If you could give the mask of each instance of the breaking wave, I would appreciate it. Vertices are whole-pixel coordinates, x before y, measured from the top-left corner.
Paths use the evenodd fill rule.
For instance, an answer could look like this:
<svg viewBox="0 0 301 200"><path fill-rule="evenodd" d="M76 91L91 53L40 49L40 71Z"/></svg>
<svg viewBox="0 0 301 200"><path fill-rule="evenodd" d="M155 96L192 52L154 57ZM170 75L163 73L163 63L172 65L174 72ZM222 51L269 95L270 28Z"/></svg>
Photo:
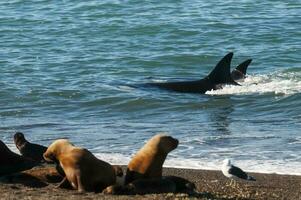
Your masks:
<svg viewBox="0 0 301 200"><path fill-rule="evenodd" d="M301 77L301 72L285 72L281 73L276 73L264 75L250 75L244 80L240 82L241 86L225 85L223 89L213 91L209 91L205 94L215 95L238 94L236 95L253 94L255 93L262 94L268 93L278 95L290 95L298 93L301 91L301 82L300 75Z"/></svg>

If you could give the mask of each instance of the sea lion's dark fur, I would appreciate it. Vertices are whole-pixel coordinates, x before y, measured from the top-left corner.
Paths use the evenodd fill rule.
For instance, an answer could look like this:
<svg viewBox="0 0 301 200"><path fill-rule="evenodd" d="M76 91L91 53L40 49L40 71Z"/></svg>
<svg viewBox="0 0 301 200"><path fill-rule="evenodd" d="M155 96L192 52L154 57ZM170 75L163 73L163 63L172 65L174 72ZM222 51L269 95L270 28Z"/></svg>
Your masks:
<svg viewBox="0 0 301 200"><path fill-rule="evenodd" d="M47 147L38 144L30 143L30 142L26 140L24 134L20 132L16 132L14 136L14 141L17 148L21 154L23 156L30 159L34 160L38 162L46 162L43 156L47 149ZM56 169L59 174L63 177L65 176L65 174L62 168L57 160L52 161L56 164ZM50 163L52 162L47 162Z"/></svg>
<svg viewBox="0 0 301 200"><path fill-rule="evenodd" d="M47 149L47 147L41 145L28 142L25 138L23 133L19 132L16 132L14 136L14 141L16 146L20 152L23 156L34 160L39 162L44 161L43 154Z"/></svg>
<svg viewBox="0 0 301 200"><path fill-rule="evenodd" d="M176 184L172 181L167 179L155 178L152 178L148 179L138 179L125 186L115 185L107 187L107 188L102 192L106 194L123 195L140 195L149 194L170 193L174 193L176 190Z"/></svg>
<svg viewBox="0 0 301 200"><path fill-rule="evenodd" d="M165 176L161 178L158 178L138 179L126 185L113 185L108 187L104 190L103 191L104 194L123 195L138 195L136 194L142 195L147 194L170 193L182 193L193 194L195 191L195 184L183 178L175 176Z"/></svg>
<svg viewBox="0 0 301 200"><path fill-rule="evenodd" d="M35 161L19 155L13 152L0 140L0 176L2 176L12 174L18 172L19 172L33 168L33 167L38 165L38 162Z"/></svg>

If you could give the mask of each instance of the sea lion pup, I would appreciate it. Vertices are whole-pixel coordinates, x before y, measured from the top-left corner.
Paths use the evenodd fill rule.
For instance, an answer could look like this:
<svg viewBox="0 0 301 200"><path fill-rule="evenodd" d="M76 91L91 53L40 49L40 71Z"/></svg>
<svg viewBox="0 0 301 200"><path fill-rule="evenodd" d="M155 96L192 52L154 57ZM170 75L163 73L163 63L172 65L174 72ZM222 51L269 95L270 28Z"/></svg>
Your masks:
<svg viewBox="0 0 301 200"><path fill-rule="evenodd" d="M20 132L16 132L14 136L14 141L16 146L20 152L24 157L30 158L34 160L39 162L44 161L43 154L47 149L47 147L38 144L34 144L29 142L25 139L24 134Z"/></svg>
<svg viewBox="0 0 301 200"><path fill-rule="evenodd" d="M176 192L176 185L172 180L160 178L149 178L147 179L139 179L135 180L127 185L123 186L119 185L115 185L107 187L103 192L104 194L123 195L136 195L153 194L168 193L172 193Z"/></svg>
<svg viewBox="0 0 301 200"><path fill-rule="evenodd" d="M196 188L195 184L181 177L173 176L164 176L161 178L137 179L127 185L117 185L117 184L110 186L103 190L104 195L105 194L120 195L134 195L138 194L165 193L179 193L194 194Z"/></svg>
<svg viewBox="0 0 301 200"><path fill-rule="evenodd" d="M148 178L162 178L162 172L163 164L166 158L168 153L173 150L178 146L178 140L170 136L163 134L157 134L148 141L137 153L132 159L128 165L126 174L125 179L125 184L131 183L133 181L137 179Z"/></svg>
<svg viewBox="0 0 301 200"><path fill-rule="evenodd" d="M67 181L71 184L73 188L78 190L79 192L90 191L97 192L101 191L108 186L116 183L116 177L114 168L108 163L98 159L90 152L86 149L78 147L76 147L67 140L65 139L60 139L53 142L48 148L44 155L45 160L49 161L58 160L64 171L66 175L65 179L61 182L62 186Z"/></svg>
<svg viewBox="0 0 301 200"><path fill-rule="evenodd" d="M186 193L190 194L194 193L196 188L195 184L181 177L175 176L163 176L162 179L170 180L171 181L175 184L176 187L175 192L178 193Z"/></svg>
<svg viewBox="0 0 301 200"><path fill-rule="evenodd" d="M37 165L38 165L38 163L32 160L19 155L13 152L0 140L0 176L11 174L18 172L19 172L30 169Z"/></svg>

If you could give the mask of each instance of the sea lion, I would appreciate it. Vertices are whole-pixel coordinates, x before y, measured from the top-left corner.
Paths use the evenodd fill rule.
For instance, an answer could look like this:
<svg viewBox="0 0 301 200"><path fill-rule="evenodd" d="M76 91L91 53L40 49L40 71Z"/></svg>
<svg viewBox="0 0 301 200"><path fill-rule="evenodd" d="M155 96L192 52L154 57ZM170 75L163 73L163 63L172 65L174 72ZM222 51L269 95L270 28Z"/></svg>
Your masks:
<svg viewBox="0 0 301 200"><path fill-rule="evenodd" d="M57 171L54 167L50 166L43 166L39 167L36 167L32 169L28 170L22 173L33 177L34 177L46 183L57 183L61 182L63 178Z"/></svg>
<svg viewBox="0 0 301 200"><path fill-rule="evenodd" d="M17 154L13 152L0 140L0 176L12 174L18 172L19 172L30 169L38 165L38 162L35 161L24 157Z"/></svg>
<svg viewBox="0 0 301 200"><path fill-rule="evenodd" d="M175 176L164 176L160 178L138 179L126 185L113 185L108 187L104 190L103 191L104 194L121 195L128 195L145 194L149 194L154 193L152 194L165 193L181 193L194 194L196 188L195 184L184 178Z"/></svg>
<svg viewBox="0 0 301 200"><path fill-rule="evenodd" d="M45 162L43 155L46 152L47 148L47 147L37 144L31 143L25 139L25 138L24 134L20 132L16 132L14 136L14 141L17 148L21 154L22 155L25 157L29 158L38 162ZM62 169L57 160L54 160L54 161L50 163L54 163L53 162L56 164L56 169L59 174L63 177L65 176L63 169Z"/></svg>
<svg viewBox="0 0 301 200"><path fill-rule="evenodd" d="M148 179L139 179L135 180L127 185L123 186L117 185L110 186L106 188L103 192L104 194L123 195L137 195L151 194L168 193L172 193L176 192L176 185L172 180L159 178L150 178Z"/></svg>
<svg viewBox="0 0 301 200"><path fill-rule="evenodd" d="M39 188L48 186L49 184L61 182L62 178L57 172L54 167L48 166L38 166L31 169L19 173L7 175L1 178L1 183L6 183L21 184L27 187L30 187Z"/></svg>
<svg viewBox="0 0 301 200"><path fill-rule="evenodd" d="M176 187L175 192L180 193L186 193L190 194L194 193L194 192L196 188L195 184L186 179L182 178L183 177L173 176L163 176L162 179L165 179L171 181L175 184Z"/></svg>
<svg viewBox="0 0 301 200"><path fill-rule="evenodd" d="M173 91L185 93L198 93L203 94L207 92L207 91L221 89L223 85L229 84L232 85L240 85L234 81L231 76L230 67L231 61L233 56L232 52L224 56L210 73L209 75L202 79L193 81L180 81L174 82L152 83L147 83L146 85L152 86L156 86L156 87L168 90Z"/></svg>
<svg viewBox="0 0 301 200"><path fill-rule="evenodd" d="M14 136L14 141L16 146L20 152L24 157L30 158L34 160L39 162L44 161L43 154L47 149L47 147L41 145L28 142L25 138L23 133L19 132L16 132Z"/></svg>
<svg viewBox="0 0 301 200"><path fill-rule="evenodd" d="M125 180L125 184L131 183L133 181L137 179L146 178L158 178L162 177L162 172L163 164L166 158L168 153L173 150L178 146L178 140L170 136L162 134L157 134L148 141L137 153L132 159L128 165Z"/></svg>
<svg viewBox="0 0 301 200"><path fill-rule="evenodd" d="M47 151L43 155L45 160L49 161L58 160L64 171L66 175L65 179L61 183L63 186L67 180L71 184L73 188L78 190L79 192L90 191L98 192L111 185L115 184L116 180L116 176L114 168L108 163L104 161L97 159L91 152L84 148L76 147L67 140L65 139L60 139L55 141L48 147Z"/></svg>

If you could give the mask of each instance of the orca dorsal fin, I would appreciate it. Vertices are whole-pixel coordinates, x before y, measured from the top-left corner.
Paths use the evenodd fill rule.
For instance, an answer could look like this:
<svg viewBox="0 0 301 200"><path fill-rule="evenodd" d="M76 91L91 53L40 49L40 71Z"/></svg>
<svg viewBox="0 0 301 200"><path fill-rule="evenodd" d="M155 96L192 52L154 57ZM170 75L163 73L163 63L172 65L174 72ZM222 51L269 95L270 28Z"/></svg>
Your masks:
<svg viewBox="0 0 301 200"><path fill-rule="evenodd" d="M241 71L239 72L243 73L243 75L246 75L246 72L249 65L252 61L252 59L249 59L245 61L240 64L236 67L236 70Z"/></svg>
<svg viewBox="0 0 301 200"><path fill-rule="evenodd" d="M217 84L229 84L240 85L234 81L231 76L230 67L233 54L234 53L230 52L222 58L211 72L208 76L209 79L212 83Z"/></svg>

